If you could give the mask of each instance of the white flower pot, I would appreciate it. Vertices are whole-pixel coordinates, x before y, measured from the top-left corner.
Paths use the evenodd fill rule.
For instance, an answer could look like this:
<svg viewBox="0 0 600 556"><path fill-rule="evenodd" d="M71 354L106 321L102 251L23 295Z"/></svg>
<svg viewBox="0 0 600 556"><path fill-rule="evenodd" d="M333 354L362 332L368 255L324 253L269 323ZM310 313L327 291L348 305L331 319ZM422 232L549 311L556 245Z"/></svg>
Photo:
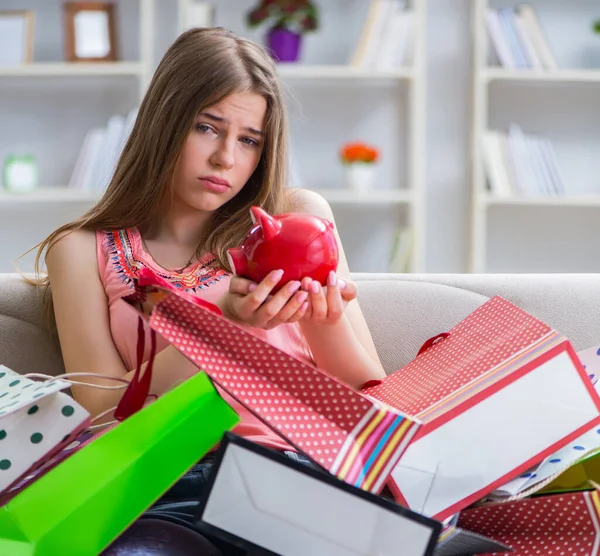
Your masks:
<svg viewBox="0 0 600 556"><path fill-rule="evenodd" d="M376 165L372 163L353 163L345 166L346 182L349 189L356 191L366 191L373 188L376 176Z"/></svg>

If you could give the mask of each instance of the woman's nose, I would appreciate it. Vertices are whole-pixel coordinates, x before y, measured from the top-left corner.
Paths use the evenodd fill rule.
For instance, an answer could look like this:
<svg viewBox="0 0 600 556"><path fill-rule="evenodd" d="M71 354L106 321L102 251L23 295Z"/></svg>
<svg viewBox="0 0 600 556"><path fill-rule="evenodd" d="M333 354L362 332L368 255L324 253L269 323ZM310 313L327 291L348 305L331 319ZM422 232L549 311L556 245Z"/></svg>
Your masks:
<svg viewBox="0 0 600 556"><path fill-rule="evenodd" d="M232 168L234 164L235 160L234 155L234 145L231 145L229 141L223 141L218 147L213 154L211 158L211 163L216 166L220 167L226 170Z"/></svg>

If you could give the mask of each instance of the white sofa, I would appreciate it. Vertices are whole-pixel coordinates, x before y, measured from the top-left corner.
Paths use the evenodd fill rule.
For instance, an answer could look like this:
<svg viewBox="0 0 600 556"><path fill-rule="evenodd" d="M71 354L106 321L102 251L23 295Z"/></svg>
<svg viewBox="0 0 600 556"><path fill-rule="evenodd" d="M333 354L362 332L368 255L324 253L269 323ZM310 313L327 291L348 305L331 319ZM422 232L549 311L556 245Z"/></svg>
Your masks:
<svg viewBox="0 0 600 556"><path fill-rule="evenodd" d="M359 285L359 299L386 370L390 373L411 361L425 340L451 327L492 296L499 295L514 303L564 334L572 341L576 350L600 343L600 278L593 274L475 275L429 274L355 274L355 278ZM55 374L62 372L60 349L56 340L42 329L41 300L35 288L26 284L18 274L0 274L0 363L19 372L41 372ZM85 311L85 299L81 299L81 311Z"/></svg>
<svg viewBox="0 0 600 556"><path fill-rule="evenodd" d="M361 304L386 370L391 372L406 364L414 357L424 341L452 327L492 296L501 295L566 335L578 350L600 343L600 280L594 275L414 275L356 274ZM15 274L0 274L0 363L19 372L40 372L57 375L63 371L60 350L56 339L41 328L41 301L35 289ZM170 556L178 554L200 554L216 556L220 553L207 548L203 538L187 529L163 522L149 522L139 521L105 552L103 556L122 556L133 553L143 556ZM86 310L85 299L81 299L81 312Z"/></svg>

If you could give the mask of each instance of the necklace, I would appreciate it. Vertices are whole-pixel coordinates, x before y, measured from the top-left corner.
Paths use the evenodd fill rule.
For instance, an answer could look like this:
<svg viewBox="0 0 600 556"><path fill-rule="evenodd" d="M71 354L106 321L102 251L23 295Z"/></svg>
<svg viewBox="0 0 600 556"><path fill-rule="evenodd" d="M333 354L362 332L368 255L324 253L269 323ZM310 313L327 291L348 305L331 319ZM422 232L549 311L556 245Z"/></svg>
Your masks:
<svg viewBox="0 0 600 556"><path fill-rule="evenodd" d="M179 268L169 269L165 269L171 271L169 272L174 272L178 274L182 274L184 270L192 264L196 256L196 253L194 252L187 262L186 261L185 265ZM144 249L148 255L149 255L153 258L144 239L140 234L140 238L142 242Z"/></svg>
<svg viewBox="0 0 600 556"><path fill-rule="evenodd" d="M177 273L178 274L182 274L185 269L191 265L195 257L195 253L194 255L192 255L188 261L183 267L179 268L172 269L172 271Z"/></svg>

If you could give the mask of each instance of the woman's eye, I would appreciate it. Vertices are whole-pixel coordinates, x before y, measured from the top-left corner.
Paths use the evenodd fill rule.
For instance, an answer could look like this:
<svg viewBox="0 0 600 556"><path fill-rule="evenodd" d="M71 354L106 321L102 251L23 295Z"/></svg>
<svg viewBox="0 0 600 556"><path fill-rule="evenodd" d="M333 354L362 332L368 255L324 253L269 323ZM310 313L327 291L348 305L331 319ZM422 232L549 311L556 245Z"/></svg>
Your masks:
<svg viewBox="0 0 600 556"><path fill-rule="evenodd" d="M197 123L195 127L196 131L203 133L207 133L212 131L212 129L209 125L201 123Z"/></svg>
<svg viewBox="0 0 600 556"><path fill-rule="evenodd" d="M243 143L253 147L258 147L259 145L259 143L255 140L249 137L245 137L240 140L243 142Z"/></svg>

